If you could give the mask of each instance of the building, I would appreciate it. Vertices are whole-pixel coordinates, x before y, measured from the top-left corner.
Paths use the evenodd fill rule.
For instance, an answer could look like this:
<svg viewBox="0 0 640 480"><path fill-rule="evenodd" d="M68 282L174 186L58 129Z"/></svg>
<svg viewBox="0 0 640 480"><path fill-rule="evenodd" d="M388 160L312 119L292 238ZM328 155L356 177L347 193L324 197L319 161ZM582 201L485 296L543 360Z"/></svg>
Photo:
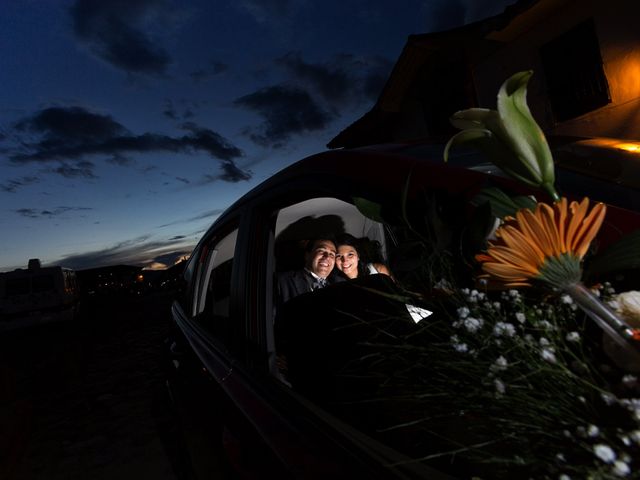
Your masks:
<svg viewBox="0 0 640 480"><path fill-rule="evenodd" d="M410 36L377 102L369 112L344 130L328 144L329 148L352 147L391 142L421 140L443 141L456 131L448 122L449 116L457 110L473 107L495 108L497 91L504 80L518 71L535 70L528 89L528 101L533 115L547 134L640 139L640 31L635 23L640 16L640 3L635 0L519 0L499 15L451 30Z"/></svg>

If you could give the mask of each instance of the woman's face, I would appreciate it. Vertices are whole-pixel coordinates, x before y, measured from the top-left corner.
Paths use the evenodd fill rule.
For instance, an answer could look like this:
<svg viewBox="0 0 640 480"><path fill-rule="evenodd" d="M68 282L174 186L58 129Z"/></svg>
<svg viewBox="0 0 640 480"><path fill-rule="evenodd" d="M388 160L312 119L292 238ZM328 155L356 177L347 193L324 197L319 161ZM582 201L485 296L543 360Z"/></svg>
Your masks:
<svg viewBox="0 0 640 480"><path fill-rule="evenodd" d="M358 276L358 267L359 257L354 247L347 245L338 246L336 258L336 267L345 274L348 278L353 279Z"/></svg>

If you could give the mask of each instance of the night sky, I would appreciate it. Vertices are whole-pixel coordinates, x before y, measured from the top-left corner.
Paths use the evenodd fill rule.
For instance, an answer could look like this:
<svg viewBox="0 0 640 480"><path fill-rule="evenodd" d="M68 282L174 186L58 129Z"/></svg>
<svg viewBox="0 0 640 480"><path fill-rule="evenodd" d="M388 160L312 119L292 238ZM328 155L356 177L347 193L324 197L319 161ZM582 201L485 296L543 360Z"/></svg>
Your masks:
<svg viewBox="0 0 640 480"><path fill-rule="evenodd" d="M322 0L3 0L0 21L0 271L25 268L29 258L40 258L45 265L55 264L78 269L125 263L163 269L187 254L216 216L247 191L292 162L323 149L336 134L372 107L409 35L446 29L498 13L514 0Z"/></svg>

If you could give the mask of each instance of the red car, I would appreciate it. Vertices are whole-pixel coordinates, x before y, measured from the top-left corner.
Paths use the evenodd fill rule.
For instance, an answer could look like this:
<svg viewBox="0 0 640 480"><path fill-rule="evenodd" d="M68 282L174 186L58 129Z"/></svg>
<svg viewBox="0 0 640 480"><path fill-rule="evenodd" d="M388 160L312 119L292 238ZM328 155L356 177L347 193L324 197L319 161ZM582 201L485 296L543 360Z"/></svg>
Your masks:
<svg viewBox="0 0 640 480"><path fill-rule="evenodd" d="M409 460L415 453L389 441L372 426L375 414L366 408L349 410L334 397L339 388L369 391L367 382L335 382L329 378L345 355L354 351L357 338L342 339L338 346L331 344L332 337L321 332L323 320L334 327L359 312L398 320L390 329L408 330L417 323L406 305L425 311L429 309L414 273L428 261L435 284L440 273L436 261L446 253L466 269L468 285L474 285L468 269L486 238L471 234L475 224L486 222L473 200L482 188L491 185L520 194L531 194L506 178L467 168L443 163L441 146L417 145L385 146L320 153L288 167L246 194L215 221L194 250L185 269L182 288L172 308L174 324L170 342L171 370L168 385L199 428L199 434L225 446L236 472L247 478L451 478L445 464ZM395 278L364 278L357 288L345 282L294 299L294 306L275 313L274 274L301 266L301 242L326 231L345 232L377 242L383 260L388 264ZM640 227L640 214L629 207L637 204L637 194L633 188L620 197L620 207L611 206L602 234L611 241ZM283 341L278 326L294 325L289 337L288 370L283 370L279 355ZM586 183L575 184L559 185L565 194L587 195L591 187ZM415 240L416 236L431 238L434 250L426 253ZM203 465L196 452L191 454L195 464ZM211 451L201 448L199 454L206 457ZM385 299L371 291L388 292ZM582 176L581 182L599 181Z"/></svg>

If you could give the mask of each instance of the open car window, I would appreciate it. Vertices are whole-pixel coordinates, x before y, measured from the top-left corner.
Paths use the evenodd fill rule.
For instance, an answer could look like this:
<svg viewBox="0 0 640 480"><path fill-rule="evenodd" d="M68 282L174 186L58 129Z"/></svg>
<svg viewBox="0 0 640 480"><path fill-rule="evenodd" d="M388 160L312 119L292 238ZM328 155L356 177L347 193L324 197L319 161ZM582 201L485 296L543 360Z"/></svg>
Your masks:
<svg viewBox="0 0 640 480"><path fill-rule="evenodd" d="M331 234L335 236L344 233L348 233L358 238L365 237L379 243L382 256L386 258L386 243L383 225L365 216L352 204L336 198L326 197L318 197L294 204L280 210L277 215L275 227L275 240L276 270L281 271L291 270L302 267L303 251L303 243L308 240L322 235Z"/></svg>

